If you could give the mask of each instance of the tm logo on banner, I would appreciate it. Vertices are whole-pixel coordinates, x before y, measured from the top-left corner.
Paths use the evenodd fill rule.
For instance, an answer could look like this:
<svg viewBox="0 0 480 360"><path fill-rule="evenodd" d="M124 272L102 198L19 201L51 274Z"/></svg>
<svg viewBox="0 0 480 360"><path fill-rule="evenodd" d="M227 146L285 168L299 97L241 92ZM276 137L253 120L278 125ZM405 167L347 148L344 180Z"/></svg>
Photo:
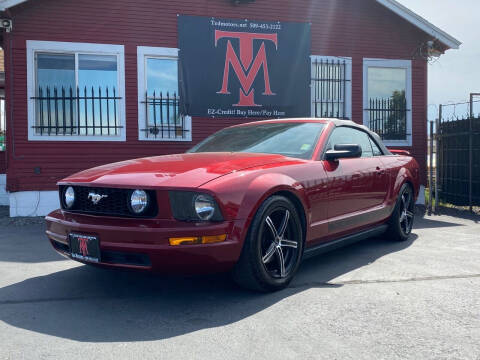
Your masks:
<svg viewBox="0 0 480 360"><path fill-rule="evenodd" d="M240 83L241 87L239 90L239 101L232 106L246 107L261 106L255 103L254 95L256 90L252 87L253 83L259 72L261 67L263 67L264 79L264 91L261 95L272 96L277 95L271 91L265 41L270 41L274 43L277 50L278 48L278 41L276 33L269 34L225 31L215 30L215 47L217 47L218 41L224 38L228 39L227 42L224 71L221 90L217 92L219 94L228 95L230 66L231 66ZM230 39L239 39L239 50L240 60L235 52ZM259 49L254 59L253 57L253 44L255 40L262 41Z"/></svg>
<svg viewBox="0 0 480 360"><path fill-rule="evenodd" d="M179 75L178 85L180 94L179 112L195 117L242 117L269 118L304 117L311 114L311 90L310 86L311 78L310 46L311 42L310 24L306 23L252 20L244 19L222 19L207 17L180 15L178 19Z"/></svg>

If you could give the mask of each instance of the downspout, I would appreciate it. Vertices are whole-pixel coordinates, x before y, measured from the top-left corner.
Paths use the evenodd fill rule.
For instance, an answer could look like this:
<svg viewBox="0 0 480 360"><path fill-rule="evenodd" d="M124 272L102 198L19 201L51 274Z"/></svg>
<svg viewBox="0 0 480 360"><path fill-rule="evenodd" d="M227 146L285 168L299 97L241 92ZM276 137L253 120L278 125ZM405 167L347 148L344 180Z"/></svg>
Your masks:
<svg viewBox="0 0 480 360"><path fill-rule="evenodd" d="M8 42L9 46L8 53L9 58L8 62L9 68L8 75L9 73L9 97L8 101L9 111L8 110L9 118L7 130L9 134L7 138L7 155L6 159L7 175L7 179L8 177L9 161L11 156L12 160L16 160L24 158L24 156L17 156L15 149L15 138L14 115L14 85L13 52L13 34L12 36L13 28L12 32L8 33ZM14 18L8 8L4 11L13 22Z"/></svg>

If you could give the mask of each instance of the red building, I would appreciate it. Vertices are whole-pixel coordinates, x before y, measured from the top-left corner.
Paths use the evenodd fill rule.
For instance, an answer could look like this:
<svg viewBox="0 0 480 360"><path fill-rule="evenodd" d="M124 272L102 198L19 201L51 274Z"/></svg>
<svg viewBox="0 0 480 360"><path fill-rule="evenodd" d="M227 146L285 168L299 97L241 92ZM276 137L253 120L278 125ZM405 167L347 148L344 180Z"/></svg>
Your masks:
<svg viewBox="0 0 480 360"><path fill-rule="evenodd" d="M6 187L12 216L43 215L59 205L55 182L67 175L89 167L132 158L183 152L215 131L230 125L270 117L288 116L288 111L260 111L272 108L267 103L283 90L277 85L288 81L288 90L298 85L302 89L308 88L307 100L303 96L299 101L309 106L294 115L347 118L368 126L380 134L387 145L407 149L418 159L426 183L427 123L427 65L429 56L460 47L460 42L393 0L204 0L200 1L108 0L99 1L49 0L26 1L6 0L0 2L3 22L2 44L5 54L6 131L6 151L0 153L0 168L6 170ZM262 30L263 37L281 30L286 33L270 41L254 42L250 52L238 53L238 39L212 39L207 45L219 53L231 50L232 63L224 60L218 71L220 80L230 68L230 88L215 93L242 97L232 112L214 104L202 103L208 109L203 116L193 112L195 97L187 101L181 97L203 81L201 67L211 65L200 52L198 66L184 68L197 58L194 50L179 46L199 46L203 32L185 31L182 24L186 14L194 24L195 17L202 17L213 26L242 32L243 20L252 29ZM262 62L262 53L280 52L285 50L281 39L292 39L289 29L292 23L305 25L308 43L308 80L294 71L278 72L268 78L266 60ZM232 115L242 101L251 101L249 110L244 116ZM268 64L271 70L282 60L278 57ZM256 72L248 68L258 60ZM222 88L221 80L215 86Z"/></svg>

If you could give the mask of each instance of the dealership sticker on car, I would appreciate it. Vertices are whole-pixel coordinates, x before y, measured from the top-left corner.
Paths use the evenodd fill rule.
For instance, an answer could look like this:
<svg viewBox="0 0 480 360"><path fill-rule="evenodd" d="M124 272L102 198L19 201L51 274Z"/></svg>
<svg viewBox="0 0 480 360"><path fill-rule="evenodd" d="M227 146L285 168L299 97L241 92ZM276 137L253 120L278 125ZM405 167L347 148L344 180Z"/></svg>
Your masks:
<svg viewBox="0 0 480 360"><path fill-rule="evenodd" d="M98 263L100 260L100 250L99 241L98 237L94 236L90 236L77 234L70 234L69 239L70 241L71 257L78 260Z"/></svg>

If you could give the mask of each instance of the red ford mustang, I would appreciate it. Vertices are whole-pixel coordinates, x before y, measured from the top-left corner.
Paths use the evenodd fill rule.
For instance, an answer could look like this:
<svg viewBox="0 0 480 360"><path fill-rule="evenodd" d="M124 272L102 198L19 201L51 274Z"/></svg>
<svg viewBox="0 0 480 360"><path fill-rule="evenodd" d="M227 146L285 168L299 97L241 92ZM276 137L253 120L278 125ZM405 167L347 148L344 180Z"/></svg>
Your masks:
<svg viewBox="0 0 480 360"><path fill-rule="evenodd" d="M243 286L263 291L277 290L287 286L296 272L303 258L381 233L394 241L405 241L411 233L414 215L414 205L419 189L418 163L408 155L393 155L382 143L377 135L351 121L308 119L294 119L256 122L227 128L214 134L184 154L137 159L98 167L75 174L59 182L61 208L47 215L47 235L56 251L75 260L100 266L143 269L168 273L195 273L231 271L235 280Z"/></svg>

